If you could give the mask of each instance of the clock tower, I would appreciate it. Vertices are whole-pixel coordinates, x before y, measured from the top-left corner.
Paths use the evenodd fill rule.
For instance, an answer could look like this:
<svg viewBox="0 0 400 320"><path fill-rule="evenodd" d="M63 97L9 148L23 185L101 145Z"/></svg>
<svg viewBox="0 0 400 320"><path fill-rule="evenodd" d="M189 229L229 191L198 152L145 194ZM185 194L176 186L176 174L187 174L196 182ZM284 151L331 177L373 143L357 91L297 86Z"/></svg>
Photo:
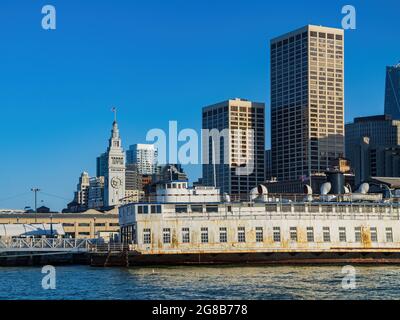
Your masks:
<svg viewBox="0 0 400 320"><path fill-rule="evenodd" d="M116 110L117 109L113 108L113 112L115 113L115 118L111 132L111 137L109 140L109 144L106 155L107 163L107 170L105 171L104 194L104 206L116 206L121 204L121 199L125 198L125 154L122 147L120 135L116 117Z"/></svg>

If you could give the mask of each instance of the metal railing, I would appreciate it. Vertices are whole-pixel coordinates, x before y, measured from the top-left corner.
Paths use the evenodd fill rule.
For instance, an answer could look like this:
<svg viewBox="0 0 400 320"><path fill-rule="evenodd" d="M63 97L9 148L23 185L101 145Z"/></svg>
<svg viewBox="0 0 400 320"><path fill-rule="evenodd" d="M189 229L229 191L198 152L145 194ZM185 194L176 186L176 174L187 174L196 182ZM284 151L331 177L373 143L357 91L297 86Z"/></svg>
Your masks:
<svg viewBox="0 0 400 320"><path fill-rule="evenodd" d="M57 251L86 252L90 250L95 244L95 240L87 239L59 239L39 238L41 239L33 238L12 238L8 239L0 239L0 252L11 251Z"/></svg>
<svg viewBox="0 0 400 320"><path fill-rule="evenodd" d="M129 250L129 246L127 244L121 243L106 243L102 244L101 243L91 246L90 250L91 252L104 253L109 252L107 253L114 252L120 252L127 251Z"/></svg>

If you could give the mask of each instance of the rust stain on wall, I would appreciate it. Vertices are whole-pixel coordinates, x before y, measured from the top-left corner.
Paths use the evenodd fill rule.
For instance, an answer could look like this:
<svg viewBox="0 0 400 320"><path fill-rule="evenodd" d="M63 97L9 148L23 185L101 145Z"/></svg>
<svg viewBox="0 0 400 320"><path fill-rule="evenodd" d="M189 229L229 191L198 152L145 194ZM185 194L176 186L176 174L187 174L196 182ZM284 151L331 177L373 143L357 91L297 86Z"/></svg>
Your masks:
<svg viewBox="0 0 400 320"><path fill-rule="evenodd" d="M362 227L361 230L361 239L363 244L365 248L371 248L372 246L371 235L370 228L364 227Z"/></svg>

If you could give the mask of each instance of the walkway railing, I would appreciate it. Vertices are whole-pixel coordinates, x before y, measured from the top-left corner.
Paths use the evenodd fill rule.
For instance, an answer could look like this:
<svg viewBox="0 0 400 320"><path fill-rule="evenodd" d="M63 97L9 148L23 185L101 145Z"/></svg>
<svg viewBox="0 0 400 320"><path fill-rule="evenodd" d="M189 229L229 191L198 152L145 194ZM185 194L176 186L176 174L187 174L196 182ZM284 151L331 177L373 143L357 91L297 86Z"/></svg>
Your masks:
<svg viewBox="0 0 400 320"><path fill-rule="evenodd" d="M103 244L99 244L93 245L90 249L91 252L105 253L106 252L120 252L127 251L129 250L129 246L127 244L119 243L105 243Z"/></svg>
<svg viewBox="0 0 400 320"><path fill-rule="evenodd" d="M0 239L0 252L15 251L58 251L63 252L67 251L76 252L82 252L89 251L95 244L95 240L85 239L56 239L42 238L38 239L34 238L13 238L9 239Z"/></svg>

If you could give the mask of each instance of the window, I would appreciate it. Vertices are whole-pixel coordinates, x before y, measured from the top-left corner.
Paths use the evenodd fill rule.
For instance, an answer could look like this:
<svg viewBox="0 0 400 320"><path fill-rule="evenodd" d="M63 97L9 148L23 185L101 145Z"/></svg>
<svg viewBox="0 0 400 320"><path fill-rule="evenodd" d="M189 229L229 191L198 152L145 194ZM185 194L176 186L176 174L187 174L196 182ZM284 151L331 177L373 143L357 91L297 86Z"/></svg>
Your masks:
<svg viewBox="0 0 400 320"><path fill-rule="evenodd" d="M185 205L176 205L175 208L175 212L178 213L187 213L187 206Z"/></svg>
<svg viewBox="0 0 400 320"><path fill-rule="evenodd" d="M273 238L274 242L281 242L281 236L280 227L273 227Z"/></svg>
<svg viewBox="0 0 400 320"><path fill-rule="evenodd" d="M219 229L220 231L219 237L220 243L227 243L227 229L226 227L222 227Z"/></svg>
<svg viewBox="0 0 400 320"><path fill-rule="evenodd" d="M201 243L208 243L209 239L208 241L208 228L204 227L202 228L201 229Z"/></svg>
<svg viewBox="0 0 400 320"><path fill-rule="evenodd" d="M243 243L246 242L245 233L245 227L238 227L238 242L239 242Z"/></svg>
<svg viewBox="0 0 400 320"><path fill-rule="evenodd" d="M171 243L171 232L170 228L164 228L163 231L163 242L164 244L168 244Z"/></svg>
<svg viewBox="0 0 400 320"><path fill-rule="evenodd" d="M190 232L189 228L182 228L182 243L190 243Z"/></svg>
<svg viewBox="0 0 400 320"><path fill-rule="evenodd" d="M263 242L264 238L263 233L263 227L256 227L256 242Z"/></svg>
<svg viewBox="0 0 400 320"><path fill-rule="evenodd" d="M386 242L393 242L393 231L391 227L387 227L389 228L386 228Z"/></svg>
<svg viewBox="0 0 400 320"><path fill-rule="evenodd" d="M378 242L377 229L376 227L371 227L370 229L371 241L374 242Z"/></svg>
<svg viewBox="0 0 400 320"><path fill-rule="evenodd" d="M355 242L361 242L361 227L355 227Z"/></svg>
<svg viewBox="0 0 400 320"><path fill-rule="evenodd" d="M90 227L90 224L88 223L79 223L79 227Z"/></svg>
<svg viewBox="0 0 400 320"><path fill-rule="evenodd" d="M79 235L84 236L90 236L90 232L79 232Z"/></svg>
<svg viewBox="0 0 400 320"><path fill-rule="evenodd" d="M314 228L312 227L307 227L307 241L310 242L314 242Z"/></svg>
<svg viewBox="0 0 400 320"><path fill-rule="evenodd" d="M346 242L346 228L344 227L339 227L339 241L342 242Z"/></svg>
<svg viewBox="0 0 400 320"><path fill-rule="evenodd" d="M203 211L203 206L201 205L191 205L191 211L194 213L202 213Z"/></svg>
<svg viewBox="0 0 400 320"><path fill-rule="evenodd" d="M325 242L329 242L331 241L330 234L330 228L328 227L323 227L323 241Z"/></svg>
<svg viewBox="0 0 400 320"><path fill-rule="evenodd" d="M297 243L298 238L297 231L297 227L290 227L290 240L292 241L296 241Z"/></svg>
<svg viewBox="0 0 400 320"><path fill-rule="evenodd" d="M209 213L218 213L218 206L216 205L209 205L207 206L206 207L206 212Z"/></svg>
<svg viewBox="0 0 400 320"><path fill-rule="evenodd" d="M63 227L73 227L76 225L73 223L63 223L63 225L62 223Z"/></svg>
<svg viewBox="0 0 400 320"><path fill-rule="evenodd" d="M143 243L146 244L151 244L151 229L143 229Z"/></svg>
<svg viewBox="0 0 400 320"><path fill-rule="evenodd" d="M96 223L95 226L98 227L104 227L107 225L104 223Z"/></svg>
<svg viewBox="0 0 400 320"><path fill-rule="evenodd" d="M148 214L148 206L138 206L138 214Z"/></svg>
<svg viewBox="0 0 400 320"><path fill-rule="evenodd" d="M161 205L154 205L152 206L151 207L151 213L154 214L160 214L161 212Z"/></svg>

